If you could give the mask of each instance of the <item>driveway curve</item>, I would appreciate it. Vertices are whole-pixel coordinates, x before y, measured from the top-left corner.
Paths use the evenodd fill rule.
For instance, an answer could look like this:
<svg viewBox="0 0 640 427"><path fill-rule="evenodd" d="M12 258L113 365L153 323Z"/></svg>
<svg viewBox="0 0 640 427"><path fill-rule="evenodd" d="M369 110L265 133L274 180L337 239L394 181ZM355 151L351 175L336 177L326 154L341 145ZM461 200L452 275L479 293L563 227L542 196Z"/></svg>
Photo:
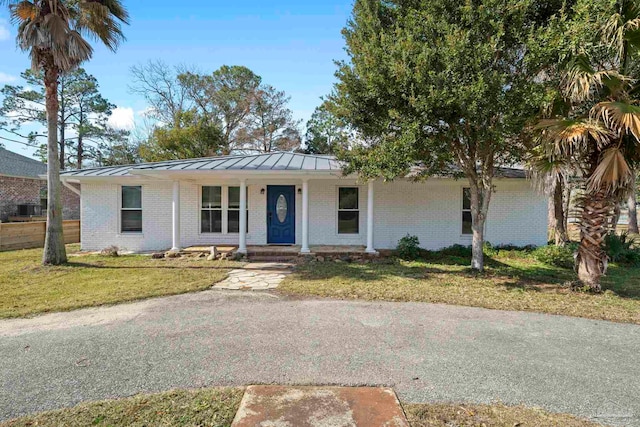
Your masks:
<svg viewBox="0 0 640 427"><path fill-rule="evenodd" d="M113 306L45 315L30 319L0 320L0 419L94 400L176 388L265 383L292 384L377 385L393 386L402 400L416 402L433 401L500 402L543 407L551 411L571 413L611 425L640 426L640 326L560 316L419 303L364 302L329 300L292 300L268 294L213 290Z"/></svg>

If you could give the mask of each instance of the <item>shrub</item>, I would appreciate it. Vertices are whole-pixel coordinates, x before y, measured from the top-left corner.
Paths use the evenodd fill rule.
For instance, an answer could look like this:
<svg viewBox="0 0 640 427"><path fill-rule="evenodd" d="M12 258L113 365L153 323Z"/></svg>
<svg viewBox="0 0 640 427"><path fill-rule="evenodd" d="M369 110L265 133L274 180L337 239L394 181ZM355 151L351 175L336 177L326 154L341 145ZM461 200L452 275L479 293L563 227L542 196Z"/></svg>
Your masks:
<svg viewBox="0 0 640 427"><path fill-rule="evenodd" d="M454 244L454 245L444 248L436 252L438 254L444 256L449 256L466 258L470 258L472 254L471 246L466 246L458 244Z"/></svg>
<svg viewBox="0 0 640 427"><path fill-rule="evenodd" d="M419 241L418 237L407 234L407 235L400 239L397 245L396 249L396 253L399 258L405 260L414 260L420 257L420 252Z"/></svg>
<svg viewBox="0 0 640 427"><path fill-rule="evenodd" d="M537 260L545 264L556 266L563 268L573 268L575 263L574 254L577 248L577 244L573 243L569 243L564 246L548 245L539 247L532 251L532 256Z"/></svg>
<svg viewBox="0 0 640 427"><path fill-rule="evenodd" d="M610 233L605 238L605 250L609 258L613 262L617 262L635 265L640 265L640 249L634 247L636 243L636 239L630 236L628 232L624 232L620 234Z"/></svg>

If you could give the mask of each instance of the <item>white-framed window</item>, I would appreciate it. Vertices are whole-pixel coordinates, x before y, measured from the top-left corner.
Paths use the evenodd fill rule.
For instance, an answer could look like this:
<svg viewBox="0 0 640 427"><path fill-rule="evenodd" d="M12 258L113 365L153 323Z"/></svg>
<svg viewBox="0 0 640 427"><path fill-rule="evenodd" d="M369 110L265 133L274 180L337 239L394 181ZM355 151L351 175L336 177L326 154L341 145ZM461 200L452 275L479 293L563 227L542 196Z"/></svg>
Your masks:
<svg viewBox="0 0 640 427"><path fill-rule="evenodd" d="M142 232L142 186L121 186L121 204L120 231L124 233L131 232Z"/></svg>
<svg viewBox="0 0 640 427"><path fill-rule="evenodd" d="M338 187L338 234L359 234L359 187Z"/></svg>
<svg viewBox="0 0 640 427"><path fill-rule="evenodd" d="M201 233L222 233L222 186L201 186Z"/></svg>
<svg viewBox="0 0 640 427"><path fill-rule="evenodd" d="M227 201L228 206L227 209L227 233L239 233L240 209L240 187L228 187L227 196L228 194ZM248 212L248 191L247 194L247 209L245 214L247 219L246 223L247 225L246 230L247 234L249 229Z"/></svg>
<svg viewBox="0 0 640 427"><path fill-rule="evenodd" d="M463 235L469 235L473 233L472 228L471 200L470 194L471 196L470 188L466 187L462 189L462 229L461 231Z"/></svg>

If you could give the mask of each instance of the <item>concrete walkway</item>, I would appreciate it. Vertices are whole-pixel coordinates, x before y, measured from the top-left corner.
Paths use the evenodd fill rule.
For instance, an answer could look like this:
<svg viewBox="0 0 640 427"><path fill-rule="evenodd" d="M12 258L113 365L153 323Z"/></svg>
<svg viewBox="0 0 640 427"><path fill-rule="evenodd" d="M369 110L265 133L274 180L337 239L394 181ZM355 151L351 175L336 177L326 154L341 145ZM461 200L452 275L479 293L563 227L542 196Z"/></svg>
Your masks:
<svg viewBox="0 0 640 427"><path fill-rule="evenodd" d="M417 303L393 303L326 300L289 300L266 292L209 291L154 299L129 304L46 315L34 318L0 321L0 420L31 412L73 405L82 401L119 397L174 388L254 384L380 386L393 387L402 402L451 401L487 403L494 401L542 407L554 412L567 412L617 426L640 426L640 326L550 315Z"/></svg>
<svg viewBox="0 0 640 427"><path fill-rule="evenodd" d="M277 288L287 275L291 273L292 264L275 262L254 263L247 263L243 268L231 270L227 278L220 282L216 283L213 287L215 289L243 290L267 290Z"/></svg>
<svg viewBox="0 0 640 427"><path fill-rule="evenodd" d="M231 427L346 427L410 427L394 391L385 387L334 387L302 386L271 386L260 385L247 387Z"/></svg>

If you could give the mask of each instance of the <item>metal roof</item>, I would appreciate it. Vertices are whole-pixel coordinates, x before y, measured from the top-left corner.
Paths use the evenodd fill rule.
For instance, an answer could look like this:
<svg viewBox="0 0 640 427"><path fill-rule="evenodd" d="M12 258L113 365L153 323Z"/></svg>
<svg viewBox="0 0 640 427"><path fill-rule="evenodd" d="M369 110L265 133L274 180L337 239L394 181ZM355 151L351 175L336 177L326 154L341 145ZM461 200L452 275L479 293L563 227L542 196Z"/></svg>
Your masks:
<svg viewBox="0 0 640 427"><path fill-rule="evenodd" d="M285 152L268 153L239 155L177 160L121 166L104 167L60 172L63 177L99 177L131 175L130 171L261 171L316 171L320 172L341 171L341 164L333 156L315 155Z"/></svg>
<svg viewBox="0 0 640 427"><path fill-rule="evenodd" d="M37 178L41 175L47 173L47 166L46 164L36 160L2 148L0 148L0 175L5 175L19 177Z"/></svg>
<svg viewBox="0 0 640 427"><path fill-rule="evenodd" d="M209 171L280 171L341 172L343 165L333 156L283 152L248 154L166 161L119 166L102 167L78 170L62 171L61 176L66 178L95 177L117 177L137 175L143 175L147 172L161 171L179 171L186 172ZM527 178L524 170L516 168L502 168L497 168L496 176L506 178Z"/></svg>

